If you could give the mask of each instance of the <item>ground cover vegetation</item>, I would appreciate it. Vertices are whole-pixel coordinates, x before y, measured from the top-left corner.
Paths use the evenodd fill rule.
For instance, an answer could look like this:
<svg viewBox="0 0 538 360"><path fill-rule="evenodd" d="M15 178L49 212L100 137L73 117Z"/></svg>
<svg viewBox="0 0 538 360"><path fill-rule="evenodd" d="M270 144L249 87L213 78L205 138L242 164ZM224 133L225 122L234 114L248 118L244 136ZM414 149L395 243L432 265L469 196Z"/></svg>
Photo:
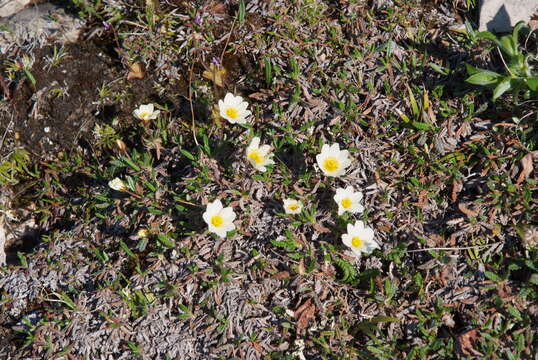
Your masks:
<svg viewBox="0 0 538 360"><path fill-rule="evenodd" d="M26 42L3 56L2 69L4 98L1 104L0 174L2 227L24 232L6 247L7 265L0 269L0 357L8 359L469 359L531 359L535 358L538 286L536 177L538 112L536 95L537 35L530 27L520 26L505 38L476 31L476 1L434 1L298 0L290 1L70 0L68 9L88 21L83 39L79 44L36 48Z"/></svg>

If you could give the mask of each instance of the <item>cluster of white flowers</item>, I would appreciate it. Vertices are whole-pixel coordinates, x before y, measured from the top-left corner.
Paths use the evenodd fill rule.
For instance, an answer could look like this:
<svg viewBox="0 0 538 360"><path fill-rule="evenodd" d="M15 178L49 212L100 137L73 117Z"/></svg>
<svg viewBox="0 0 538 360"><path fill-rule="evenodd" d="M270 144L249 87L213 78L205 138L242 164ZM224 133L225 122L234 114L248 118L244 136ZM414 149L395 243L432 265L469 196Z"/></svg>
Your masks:
<svg viewBox="0 0 538 360"><path fill-rule="evenodd" d="M331 177L339 177L345 174L352 161L348 150L341 150L338 142L331 145L325 143L316 158L317 165L324 175ZM203 214L203 219L207 223L209 231L220 237L225 237L228 232L235 229L234 221L236 217L232 207L223 207L222 202L218 199L206 205L206 210ZM350 248L357 257L364 253L368 254L380 246L374 240L374 231L361 221L357 221L353 224L347 224L347 233L342 235L342 243ZM248 103L242 97L227 93L224 98L218 101L219 115L232 124L246 124L251 113L248 109ZM253 137L245 152L246 161L252 165L257 171L265 172L268 166L274 164L272 149L269 145L260 145L261 141L260 137ZM337 205L339 217L346 212L354 214L363 212L364 208L361 203L363 195L360 191L355 191L351 185L344 188L337 188L333 198ZM132 114L142 121L145 125L159 116L160 110L155 110L153 104L140 105ZM303 210L303 203L296 199L288 198L283 200L283 207L286 214L300 214ZM115 179L108 184L113 189L119 191L125 191L126 187L120 179Z"/></svg>

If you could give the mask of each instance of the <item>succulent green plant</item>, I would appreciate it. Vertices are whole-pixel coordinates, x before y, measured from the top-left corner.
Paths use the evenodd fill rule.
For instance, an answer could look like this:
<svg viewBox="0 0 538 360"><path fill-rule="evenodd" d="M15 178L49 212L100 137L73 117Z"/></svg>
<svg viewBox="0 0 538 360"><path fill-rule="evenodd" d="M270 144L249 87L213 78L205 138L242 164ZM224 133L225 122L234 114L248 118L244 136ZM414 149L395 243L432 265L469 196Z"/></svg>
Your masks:
<svg viewBox="0 0 538 360"><path fill-rule="evenodd" d="M524 52L519 44L519 35L521 30L527 26L524 22L519 22L513 29L512 34L499 37L490 32L480 32L475 36L480 39L486 39L494 42L500 51L505 68L505 72L503 74L488 70L476 68L467 64L467 71L470 76L465 81L475 85L493 87L493 101L497 100L500 96L509 91L513 91L516 101L518 97L529 98L538 96L538 73L534 71L532 66L533 56Z"/></svg>

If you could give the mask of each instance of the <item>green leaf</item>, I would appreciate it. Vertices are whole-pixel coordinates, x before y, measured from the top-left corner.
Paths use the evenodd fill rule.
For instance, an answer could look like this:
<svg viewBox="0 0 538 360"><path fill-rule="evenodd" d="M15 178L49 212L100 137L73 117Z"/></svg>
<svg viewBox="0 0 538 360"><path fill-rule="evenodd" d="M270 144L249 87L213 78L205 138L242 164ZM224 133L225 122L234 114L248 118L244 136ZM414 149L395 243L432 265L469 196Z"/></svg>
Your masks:
<svg viewBox="0 0 538 360"><path fill-rule="evenodd" d="M518 40L519 36L519 33L522 28L527 26L525 22L523 21L521 21L517 23L513 29L512 36L512 42L515 47L516 51L517 49Z"/></svg>
<svg viewBox="0 0 538 360"><path fill-rule="evenodd" d="M180 149L180 152L186 157L190 160L193 161L195 160L195 158L192 154L187 151L183 149Z"/></svg>
<svg viewBox="0 0 538 360"><path fill-rule="evenodd" d="M516 56L517 52L517 44L513 44L513 38L510 36L503 36L500 40L500 47L503 52L510 57Z"/></svg>
<svg viewBox="0 0 538 360"><path fill-rule="evenodd" d="M157 239L160 243L169 248L171 248L175 247L175 245L174 241L170 240L167 235L162 234L158 234Z"/></svg>
<svg viewBox="0 0 538 360"><path fill-rule="evenodd" d="M30 81L31 82L33 87L35 88L36 86L36 80L29 70L25 69L24 68L24 72L26 76Z"/></svg>
<svg viewBox="0 0 538 360"><path fill-rule="evenodd" d="M533 76L535 77L531 77L527 78L527 84L530 90L535 91L535 92L538 91L538 76Z"/></svg>
<svg viewBox="0 0 538 360"><path fill-rule="evenodd" d="M119 241L120 246L125 252L129 257L136 258L136 256L122 240Z"/></svg>
<svg viewBox="0 0 538 360"><path fill-rule="evenodd" d="M465 64L466 69L469 76L473 75L479 72L480 71L482 71L482 69L479 69L469 64Z"/></svg>
<svg viewBox="0 0 538 360"><path fill-rule="evenodd" d="M498 275L494 273L489 271L485 271L484 274L488 279L495 282L499 282L503 280L498 276Z"/></svg>
<svg viewBox="0 0 538 360"><path fill-rule="evenodd" d="M242 24L245 22L246 9L244 0L240 0L239 5L239 14L238 12L239 23Z"/></svg>
<svg viewBox="0 0 538 360"><path fill-rule="evenodd" d="M273 80L272 69L272 65L269 57L265 57L264 60L265 75L265 79L267 87L271 87L272 82Z"/></svg>
<svg viewBox="0 0 538 360"><path fill-rule="evenodd" d="M406 84L406 86L408 90L409 95L409 99L411 106L412 111L415 118L419 118L418 117L420 114L419 108L415 98L412 91L410 87Z"/></svg>
<svg viewBox="0 0 538 360"><path fill-rule="evenodd" d="M375 316L369 320L369 322L376 323L397 322L401 321L397 318L388 316L381 315L377 315L379 316Z"/></svg>
<svg viewBox="0 0 538 360"><path fill-rule="evenodd" d="M471 84L478 85L486 85L495 84L501 76L500 74L488 70L484 70L480 69L479 72L476 73L467 78L465 81Z"/></svg>
<svg viewBox="0 0 538 360"><path fill-rule="evenodd" d="M492 41L499 46L500 46L500 43L498 39L493 33L486 31L482 32L480 32L477 34L477 38L479 38L488 40Z"/></svg>
<svg viewBox="0 0 538 360"><path fill-rule="evenodd" d="M523 321L523 319L520 312L519 313L518 309L511 305L508 305L507 309L510 314L519 321Z"/></svg>
<svg viewBox="0 0 538 360"><path fill-rule="evenodd" d="M126 157L122 157L121 160L122 162L126 164L132 168L136 171L140 171L141 170L139 166L135 164L132 160Z"/></svg>
<svg viewBox="0 0 538 360"><path fill-rule="evenodd" d="M432 129L432 125L428 123L422 122L416 122L416 121L411 123L414 128L421 131L427 131Z"/></svg>
<svg viewBox="0 0 538 360"><path fill-rule="evenodd" d="M439 65L432 62L430 62L429 65L433 70L443 75L449 75L450 71L451 70L447 68Z"/></svg>
<svg viewBox="0 0 538 360"><path fill-rule="evenodd" d="M493 95L493 101L494 101L511 88L511 85L510 78L504 78L496 87L494 90Z"/></svg>

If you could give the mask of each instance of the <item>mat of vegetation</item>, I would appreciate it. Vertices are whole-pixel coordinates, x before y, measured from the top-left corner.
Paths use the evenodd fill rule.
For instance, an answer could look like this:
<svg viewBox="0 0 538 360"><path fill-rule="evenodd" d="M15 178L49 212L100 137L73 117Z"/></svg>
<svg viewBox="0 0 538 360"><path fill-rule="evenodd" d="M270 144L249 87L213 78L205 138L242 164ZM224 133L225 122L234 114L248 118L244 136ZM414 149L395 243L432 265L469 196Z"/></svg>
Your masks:
<svg viewBox="0 0 538 360"><path fill-rule="evenodd" d="M6 238L7 265L0 268L0 359L537 359L538 292L537 126L538 122L537 34L525 26L502 40L475 31L477 1L351 0L200 1L188 0L71 0L69 9L88 23L81 43L37 48L30 43L19 44L2 58L3 100L0 107L0 235ZM348 150L351 163L340 176L327 176L334 164L318 161L325 144ZM358 220L373 231L376 248L355 256L366 239L342 240ZM231 122L243 113L223 110L218 104L229 93L243 98L251 112L244 123ZM337 189L349 187L362 193L358 212L350 213L334 200ZM271 147L273 164L260 171L266 153L245 153L254 136ZM213 217L206 223L209 204L218 199L235 213L235 218ZM225 219L233 230L223 237L213 232ZM282 207L285 199L300 200L298 207ZM140 113L144 104L153 104L155 112Z"/></svg>

